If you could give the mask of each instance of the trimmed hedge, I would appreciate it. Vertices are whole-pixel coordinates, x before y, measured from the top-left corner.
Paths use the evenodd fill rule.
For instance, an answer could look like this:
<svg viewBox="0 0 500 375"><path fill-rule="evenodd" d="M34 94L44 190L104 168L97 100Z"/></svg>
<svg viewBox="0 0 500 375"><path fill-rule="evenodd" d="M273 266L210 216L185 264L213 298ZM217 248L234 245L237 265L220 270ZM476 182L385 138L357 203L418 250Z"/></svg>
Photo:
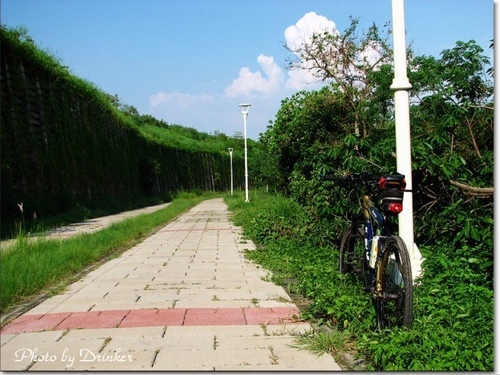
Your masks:
<svg viewBox="0 0 500 375"><path fill-rule="evenodd" d="M109 199L137 200L141 197L164 197L173 192L187 190L222 191L230 188L229 156L227 150L213 151L188 150L168 146L142 133L132 117L128 116L113 105L110 95L102 92L92 84L73 75L55 57L39 49L24 30L8 29L2 26L1 31L1 193L2 224L20 217L17 203L24 202L25 216L30 217L36 211L39 217L60 214L80 204L87 205ZM241 186L243 179L243 158L234 155L233 159L235 188Z"/></svg>

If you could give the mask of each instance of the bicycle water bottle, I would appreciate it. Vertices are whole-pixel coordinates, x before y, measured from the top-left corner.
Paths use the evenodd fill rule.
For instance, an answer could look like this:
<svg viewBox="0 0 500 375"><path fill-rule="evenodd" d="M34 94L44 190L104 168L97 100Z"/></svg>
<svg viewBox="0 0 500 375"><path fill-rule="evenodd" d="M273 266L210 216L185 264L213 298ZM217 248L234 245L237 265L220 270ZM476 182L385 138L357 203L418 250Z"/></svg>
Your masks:
<svg viewBox="0 0 500 375"><path fill-rule="evenodd" d="M374 236L372 240L371 247L370 257L369 264L370 268L375 268L376 261L378 252L378 246L379 236L377 235L378 236Z"/></svg>

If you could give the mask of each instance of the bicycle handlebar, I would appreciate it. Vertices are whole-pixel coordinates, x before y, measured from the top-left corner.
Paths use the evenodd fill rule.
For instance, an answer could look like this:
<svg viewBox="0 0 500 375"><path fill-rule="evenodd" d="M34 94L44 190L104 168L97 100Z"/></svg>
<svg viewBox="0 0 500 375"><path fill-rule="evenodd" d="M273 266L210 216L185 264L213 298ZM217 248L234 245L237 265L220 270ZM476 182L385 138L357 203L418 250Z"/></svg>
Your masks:
<svg viewBox="0 0 500 375"><path fill-rule="evenodd" d="M412 190L405 190L406 185L405 176L399 173L380 176L381 177L376 177L372 175L368 172L365 171L360 173L354 173L350 175L340 176L322 176L322 179L326 181L336 181L340 182L340 185L346 185L347 183L360 182L364 184L366 189L370 190L372 185L378 185L381 190L392 189L390 190L397 189L395 190L406 191L408 192Z"/></svg>
<svg viewBox="0 0 500 375"><path fill-rule="evenodd" d="M353 173L352 175L338 176L333 176L325 175L327 176L322 176L322 180L327 181L351 182L355 182L374 183L379 181L380 177L376 177L372 176L367 172L363 172L359 173Z"/></svg>

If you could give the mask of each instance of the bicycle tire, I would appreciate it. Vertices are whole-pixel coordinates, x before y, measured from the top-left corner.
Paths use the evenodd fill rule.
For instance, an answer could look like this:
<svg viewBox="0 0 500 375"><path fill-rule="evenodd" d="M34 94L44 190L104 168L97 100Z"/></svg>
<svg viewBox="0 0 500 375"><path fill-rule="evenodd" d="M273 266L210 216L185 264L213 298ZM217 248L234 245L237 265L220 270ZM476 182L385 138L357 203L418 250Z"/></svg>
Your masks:
<svg viewBox="0 0 500 375"><path fill-rule="evenodd" d="M376 305L377 325L379 329L398 327L406 327L411 329L413 304L413 283L409 253L403 240L398 236L391 236L384 241L382 258L377 265L377 275L381 274L382 280L382 296L376 296Z"/></svg>
<svg viewBox="0 0 500 375"><path fill-rule="evenodd" d="M359 274L364 284L365 284L363 262L366 262L365 255L365 249L364 238L358 227L353 235L351 228L347 230L343 233L340 249L339 267L340 273L347 274L345 273Z"/></svg>

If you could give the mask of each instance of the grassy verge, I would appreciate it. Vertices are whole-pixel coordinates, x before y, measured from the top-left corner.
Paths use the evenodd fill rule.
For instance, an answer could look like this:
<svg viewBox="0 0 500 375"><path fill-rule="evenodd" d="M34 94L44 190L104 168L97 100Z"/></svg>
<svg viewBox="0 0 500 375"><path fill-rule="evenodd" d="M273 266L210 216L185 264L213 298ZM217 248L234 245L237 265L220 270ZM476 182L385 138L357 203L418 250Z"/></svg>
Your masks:
<svg viewBox="0 0 500 375"><path fill-rule="evenodd" d="M247 252L246 256L272 272L272 281L284 288L299 306L297 296L302 298L302 316L318 328L313 334L301 338L300 342L313 351L331 353L344 370L399 371L493 371L493 344L493 289L483 279L483 273L476 271L466 264L475 265L476 258L462 259L463 270L452 268L450 260L439 255L443 249L421 247L426 257L423 276L414 287L414 312L412 329L401 328L379 332L375 328L375 314L369 294L364 292L358 280L349 275L340 274L338 270L338 231L332 222L312 219L307 210L285 197L255 192L249 203L244 203L240 197L226 197L226 202L233 213L235 223L243 228L246 236L256 243L258 249Z"/></svg>
<svg viewBox="0 0 500 375"><path fill-rule="evenodd" d="M271 281L283 287L301 311L302 317L310 322L316 330L298 338L297 345L319 354L330 353L344 370L362 370L365 365L364 361L355 359L355 339L350 328L363 326L368 330L370 324L365 317L371 314L372 310L369 299L350 279L338 273L338 250L332 246L325 246L320 243L325 241L317 236L312 240L303 239L313 235L313 230L320 230L328 237L328 225L323 229L312 229L317 225L308 220L307 214L302 207L286 197L261 191L252 191L249 204L243 201L243 197L235 196L225 196L225 201L232 213L234 222L243 228L244 234L257 244L257 249L246 253L246 257L261 265L272 272Z"/></svg>
<svg viewBox="0 0 500 375"><path fill-rule="evenodd" d="M184 194L173 200L171 204L165 208L150 214L145 214L116 223L107 228L92 234L84 234L63 240L54 240L40 239L36 241L29 241L25 238L19 237L15 245L7 250L0 252L0 309L2 313L20 303L26 302L38 294L49 291L54 292L71 282L77 274L86 268L106 258L119 255L124 251L132 247L142 239L148 236L158 228L205 199L216 197L216 195L208 193L200 196Z"/></svg>

